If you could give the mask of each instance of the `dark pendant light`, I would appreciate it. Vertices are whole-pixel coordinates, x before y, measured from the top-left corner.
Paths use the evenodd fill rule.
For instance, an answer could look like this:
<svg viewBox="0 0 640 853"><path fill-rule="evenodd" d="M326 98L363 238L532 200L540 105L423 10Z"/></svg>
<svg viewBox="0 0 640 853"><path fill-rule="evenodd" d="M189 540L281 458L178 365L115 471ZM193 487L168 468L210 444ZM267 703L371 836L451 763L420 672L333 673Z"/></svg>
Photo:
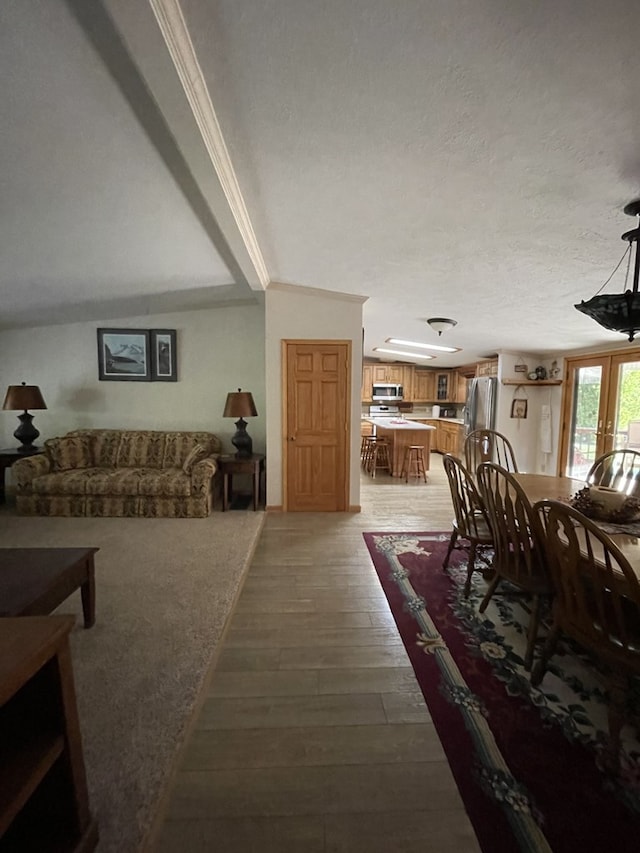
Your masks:
<svg viewBox="0 0 640 853"><path fill-rule="evenodd" d="M627 274L625 280L625 288L627 284L633 249L632 243L636 243L632 290L627 289L621 294L597 294L588 301L582 301L574 306L578 310L589 316L602 326L608 329L628 335L628 340L633 343L636 332L640 331L640 294L638 290L640 271L640 256L638 252L638 242L640 235L640 227L622 234L622 239L628 242L629 246L623 257L628 256ZM640 200L636 200L625 206L624 211L627 215L640 216ZM608 283L620 264L614 271L603 287Z"/></svg>

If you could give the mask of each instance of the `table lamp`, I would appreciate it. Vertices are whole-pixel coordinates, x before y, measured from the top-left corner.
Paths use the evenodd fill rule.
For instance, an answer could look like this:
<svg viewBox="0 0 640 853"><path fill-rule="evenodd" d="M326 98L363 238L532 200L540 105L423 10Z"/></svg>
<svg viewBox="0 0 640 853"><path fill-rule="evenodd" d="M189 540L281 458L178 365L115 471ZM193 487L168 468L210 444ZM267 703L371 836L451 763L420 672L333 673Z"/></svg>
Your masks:
<svg viewBox="0 0 640 853"><path fill-rule="evenodd" d="M22 443L18 448L19 452L29 453L36 449L33 444L40 434L32 423L33 417L26 409L42 410L47 408L38 386L27 385L23 381L21 385L12 385L8 387L3 406L3 410L17 411L24 410L18 417L20 424L13 434L16 439Z"/></svg>
<svg viewBox="0 0 640 853"><path fill-rule="evenodd" d="M236 458L248 458L252 456L252 440L246 431L247 422L243 418L258 416L251 392L244 392L239 388L237 392L228 393L224 410L223 417L236 417L240 419L235 422L236 432L230 441L236 448Z"/></svg>

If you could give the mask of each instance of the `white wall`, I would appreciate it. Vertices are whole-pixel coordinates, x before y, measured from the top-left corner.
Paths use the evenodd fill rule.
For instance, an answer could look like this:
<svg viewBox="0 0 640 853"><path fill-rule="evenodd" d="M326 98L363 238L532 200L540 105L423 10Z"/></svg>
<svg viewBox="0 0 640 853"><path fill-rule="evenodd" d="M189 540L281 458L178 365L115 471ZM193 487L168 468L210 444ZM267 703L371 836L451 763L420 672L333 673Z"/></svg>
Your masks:
<svg viewBox="0 0 640 853"><path fill-rule="evenodd" d="M526 378L526 374L517 374L514 369L517 363L527 362L529 372L541 364L549 371L552 359L535 356L529 353L525 357L512 353L499 353L499 372L498 403L496 421L496 429L507 437L513 446L520 472L555 475L557 466L561 410L562 386L539 386L531 385L515 386L502 384L503 379ZM541 418L543 405L549 405L551 409L551 454L543 453L541 449ZM510 417L513 398L524 398L528 400L527 419L515 419ZM558 356L556 360L560 370L559 379L563 374L563 360Z"/></svg>
<svg viewBox="0 0 640 853"><path fill-rule="evenodd" d="M40 386L48 409L34 412L34 424L42 433L37 443L75 428L87 427L205 430L219 435L227 452L234 451L229 439L235 431L234 420L221 417L227 393L240 387L252 392L259 416L249 420L248 432L254 440L254 452L264 452L266 445L266 413L264 359L264 307L257 305L242 305L195 311L5 331L0 332L0 393L4 395L7 385L23 382ZM98 381L97 327L114 328L169 328L177 330L178 382L154 382ZM0 447L18 446L12 434L18 425L17 412L0 411Z"/></svg>
<svg viewBox="0 0 640 853"><path fill-rule="evenodd" d="M326 291L275 284L267 288L265 303L265 328L266 384L269 390L269 406L267 416L267 506L282 506L282 405L281 384L282 378L281 339L348 339L352 340L351 391L351 407L350 478L349 503L351 507L359 506L360 495L359 474L362 350L362 305L366 298Z"/></svg>

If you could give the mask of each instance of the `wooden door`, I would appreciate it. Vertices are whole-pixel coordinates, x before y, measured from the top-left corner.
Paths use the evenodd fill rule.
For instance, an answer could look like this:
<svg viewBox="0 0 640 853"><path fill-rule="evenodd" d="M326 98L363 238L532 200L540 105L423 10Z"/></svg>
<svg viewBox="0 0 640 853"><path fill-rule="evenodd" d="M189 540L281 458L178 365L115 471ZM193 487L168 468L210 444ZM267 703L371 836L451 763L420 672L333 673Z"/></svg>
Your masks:
<svg viewBox="0 0 640 853"><path fill-rule="evenodd" d="M284 511L346 511L348 507L349 466L351 341L304 341L283 341L283 359L285 390L283 397L283 418L284 436L283 461Z"/></svg>
<svg viewBox="0 0 640 853"><path fill-rule="evenodd" d="M629 429L640 417L640 350L634 348L627 350L566 359L566 381L564 395L561 440L560 473L577 479L584 477L595 459L602 454L614 449L622 449L629 445Z"/></svg>

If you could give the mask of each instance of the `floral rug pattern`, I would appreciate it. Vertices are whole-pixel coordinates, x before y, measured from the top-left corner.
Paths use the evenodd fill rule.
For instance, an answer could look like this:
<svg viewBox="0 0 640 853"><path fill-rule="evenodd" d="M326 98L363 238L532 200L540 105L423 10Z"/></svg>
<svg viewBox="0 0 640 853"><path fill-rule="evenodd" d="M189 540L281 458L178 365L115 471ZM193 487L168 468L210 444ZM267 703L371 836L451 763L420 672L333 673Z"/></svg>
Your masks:
<svg viewBox="0 0 640 853"><path fill-rule="evenodd" d="M598 757L606 740L607 708L603 678L583 652L565 643L552 660L540 688L532 688L523 664L529 601L514 589L496 594L483 615L477 609L488 585L480 572L474 573L470 597L461 594L466 575L466 552L454 550L447 573L441 569L449 538L449 533L366 533L364 537L483 850L499 853L510 851L564 851L637 850L640 833L640 745L637 732L629 725L624 728L620 775L614 780L599 769ZM631 703L640 710L640 690L636 690Z"/></svg>

